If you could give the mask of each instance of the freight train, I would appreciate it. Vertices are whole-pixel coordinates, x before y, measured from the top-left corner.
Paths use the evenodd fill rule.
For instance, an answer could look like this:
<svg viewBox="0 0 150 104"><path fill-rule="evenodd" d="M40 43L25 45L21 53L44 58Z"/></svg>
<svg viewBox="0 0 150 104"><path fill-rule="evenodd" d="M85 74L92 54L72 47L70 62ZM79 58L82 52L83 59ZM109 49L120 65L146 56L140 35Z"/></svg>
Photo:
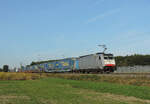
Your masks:
<svg viewBox="0 0 150 104"><path fill-rule="evenodd" d="M49 72L53 73L60 72L62 73L67 72L86 73L105 73L114 72L116 69L116 65L115 60L113 54L97 53L95 54L91 54L74 58L68 58L57 60L51 60L47 62L33 65L29 65L21 68L23 72Z"/></svg>

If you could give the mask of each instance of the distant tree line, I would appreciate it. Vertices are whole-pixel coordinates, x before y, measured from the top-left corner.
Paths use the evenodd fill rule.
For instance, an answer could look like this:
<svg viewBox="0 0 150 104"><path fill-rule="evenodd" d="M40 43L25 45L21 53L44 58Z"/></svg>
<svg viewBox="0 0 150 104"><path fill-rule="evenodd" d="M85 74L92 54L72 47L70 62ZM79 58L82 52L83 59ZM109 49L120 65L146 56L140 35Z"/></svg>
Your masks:
<svg viewBox="0 0 150 104"><path fill-rule="evenodd" d="M9 72L9 66L8 65L4 65L3 68L0 68L0 72Z"/></svg>
<svg viewBox="0 0 150 104"><path fill-rule="evenodd" d="M125 56L116 56L115 58L117 66L128 66L141 65L150 65L150 55L145 55L136 54L132 55L128 56L129 55Z"/></svg>

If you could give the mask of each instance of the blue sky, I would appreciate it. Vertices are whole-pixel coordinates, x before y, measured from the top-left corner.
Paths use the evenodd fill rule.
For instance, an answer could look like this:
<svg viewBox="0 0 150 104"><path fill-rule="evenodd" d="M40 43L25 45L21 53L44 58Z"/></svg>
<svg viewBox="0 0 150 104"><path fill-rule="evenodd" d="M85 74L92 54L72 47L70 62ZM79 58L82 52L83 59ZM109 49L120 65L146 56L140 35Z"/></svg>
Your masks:
<svg viewBox="0 0 150 104"><path fill-rule="evenodd" d="M116 55L124 55L137 53L142 54L150 54L150 0L0 0L0 63L0 67L5 64L8 64L12 67L18 66L21 62L23 65L28 64L32 61L52 59L67 57L71 57L83 55L97 52L101 49L96 45L101 44L106 44L108 48L108 52L114 53Z"/></svg>

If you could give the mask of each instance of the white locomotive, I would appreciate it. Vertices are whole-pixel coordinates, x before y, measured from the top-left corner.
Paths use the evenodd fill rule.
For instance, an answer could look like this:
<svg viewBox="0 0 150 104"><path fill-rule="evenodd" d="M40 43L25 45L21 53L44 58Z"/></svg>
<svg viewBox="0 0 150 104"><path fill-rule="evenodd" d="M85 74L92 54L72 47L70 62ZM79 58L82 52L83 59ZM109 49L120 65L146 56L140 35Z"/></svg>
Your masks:
<svg viewBox="0 0 150 104"><path fill-rule="evenodd" d="M95 54L88 55L84 56L80 56L79 58L76 58L76 64L78 64L78 69L76 66L76 70L79 70L81 72L88 72L86 73L93 72L114 72L116 69L116 65L115 60L113 54L97 53Z"/></svg>

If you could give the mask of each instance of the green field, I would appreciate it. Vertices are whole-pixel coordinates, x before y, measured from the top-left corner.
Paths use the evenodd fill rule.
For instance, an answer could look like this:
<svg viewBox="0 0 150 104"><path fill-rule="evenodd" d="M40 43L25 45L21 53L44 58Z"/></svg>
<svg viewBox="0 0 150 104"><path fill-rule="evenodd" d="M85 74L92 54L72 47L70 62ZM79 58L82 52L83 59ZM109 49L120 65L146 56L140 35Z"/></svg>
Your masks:
<svg viewBox="0 0 150 104"><path fill-rule="evenodd" d="M42 78L44 79L30 80L19 80L15 81L15 80L4 81L0 81L0 104L150 104L150 87L143 86L145 87L139 86L125 85L115 84L103 82L82 81L81 81L56 78Z"/></svg>

